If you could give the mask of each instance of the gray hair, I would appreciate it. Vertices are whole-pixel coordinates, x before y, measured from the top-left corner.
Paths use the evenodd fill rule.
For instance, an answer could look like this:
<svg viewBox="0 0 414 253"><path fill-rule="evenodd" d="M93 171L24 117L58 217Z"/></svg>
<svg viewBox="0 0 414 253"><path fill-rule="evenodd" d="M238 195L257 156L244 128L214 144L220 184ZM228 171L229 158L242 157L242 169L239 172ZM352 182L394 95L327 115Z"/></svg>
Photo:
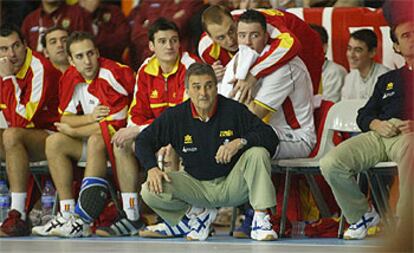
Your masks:
<svg viewBox="0 0 414 253"><path fill-rule="evenodd" d="M200 76L201 75L207 75L211 77L216 85L217 83L217 78L213 69L211 66L205 63L200 63L196 62L196 63L191 64L189 68L187 69L185 77L185 85L186 89L188 89L190 84L189 83L189 78L194 75Z"/></svg>

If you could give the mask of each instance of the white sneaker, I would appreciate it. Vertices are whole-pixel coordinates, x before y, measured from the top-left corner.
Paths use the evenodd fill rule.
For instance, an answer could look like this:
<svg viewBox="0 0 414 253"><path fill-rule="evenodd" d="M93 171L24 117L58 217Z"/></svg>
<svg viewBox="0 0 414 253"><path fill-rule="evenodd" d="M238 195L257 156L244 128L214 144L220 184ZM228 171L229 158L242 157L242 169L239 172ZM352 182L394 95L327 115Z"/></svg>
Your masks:
<svg viewBox="0 0 414 253"><path fill-rule="evenodd" d="M279 239L277 233L273 230L272 225L270 221L270 217L268 213L263 217L260 216L255 213L253 219L251 234L250 235L252 239L260 241L271 241Z"/></svg>
<svg viewBox="0 0 414 253"><path fill-rule="evenodd" d="M55 216L44 225L38 226L36 226L32 228L32 235L45 236L49 236L51 231L56 228L62 227L62 226L68 221L59 214L56 216Z"/></svg>
<svg viewBox="0 0 414 253"><path fill-rule="evenodd" d="M203 241L207 239L210 233L210 227L217 215L217 209L208 209L206 208L203 212L197 215L191 215L189 222L190 228L191 226L191 231L187 234L186 239L189 240L196 240Z"/></svg>
<svg viewBox="0 0 414 253"><path fill-rule="evenodd" d="M178 224L174 226L170 226L169 224L165 222L161 222L155 225L145 227L143 230L139 231L139 236L143 237L152 238L163 238L182 237L187 235L191 230L190 226L189 225L189 220L185 215L182 220Z"/></svg>
<svg viewBox="0 0 414 253"><path fill-rule="evenodd" d="M67 238L73 238L86 237L91 236L91 232L90 225L85 223L78 215L74 214L72 214L66 221L63 225L54 229L50 230L50 235L62 237Z"/></svg>
<svg viewBox="0 0 414 253"><path fill-rule="evenodd" d="M371 211L366 213L362 216L360 220L355 223L351 224L349 228L345 231L343 238L347 240L362 239L364 239L367 235L370 228L378 225L380 221L380 218L373 206L371 210Z"/></svg>

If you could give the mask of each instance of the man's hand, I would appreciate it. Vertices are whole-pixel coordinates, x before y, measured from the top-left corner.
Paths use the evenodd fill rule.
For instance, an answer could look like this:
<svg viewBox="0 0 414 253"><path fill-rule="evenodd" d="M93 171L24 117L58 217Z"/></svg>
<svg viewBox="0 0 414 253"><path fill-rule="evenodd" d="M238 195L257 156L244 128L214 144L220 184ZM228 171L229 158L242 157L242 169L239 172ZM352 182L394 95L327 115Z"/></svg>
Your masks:
<svg viewBox="0 0 414 253"><path fill-rule="evenodd" d="M387 138L395 136L399 134L400 132L400 130L393 124L388 121L383 121L376 119L374 119L370 124L369 126L371 130L375 131L382 136Z"/></svg>
<svg viewBox="0 0 414 253"><path fill-rule="evenodd" d="M158 194L163 192L162 184L162 180L164 179L168 182L171 182L171 180L165 172L161 171L158 167L151 168L153 169L148 170L147 183L150 192L152 192Z"/></svg>
<svg viewBox="0 0 414 253"><path fill-rule="evenodd" d="M237 81L229 95L233 99L239 91L240 92L240 96L237 100L241 103L248 104L252 101L253 97L252 99L253 90L256 84L257 80L251 73L248 73L248 74L245 80L234 80L235 83Z"/></svg>
<svg viewBox="0 0 414 253"><path fill-rule="evenodd" d="M110 114L110 110L108 106L100 105L99 105L95 107L93 111L90 115L92 123L93 122L98 122L103 119Z"/></svg>
<svg viewBox="0 0 414 253"><path fill-rule="evenodd" d="M221 81L222 80L225 73L226 69L222 64L221 66L221 62L219 60L215 62L211 65L216 75L218 81Z"/></svg>
<svg viewBox="0 0 414 253"><path fill-rule="evenodd" d="M238 138L228 143L226 143L220 146L216 154L215 158L217 163L220 164L225 164L230 163L230 162L232 158L243 146L241 143L241 140L242 139Z"/></svg>
<svg viewBox="0 0 414 253"><path fill-rule="evenodd" d="M74 137L74 129L68 124L67 123L55 122L54 124L59 132L60 132L69 136Z"/></svg>
<svg viewBox="0 0 414 253"><path fill-rule="evenodd" d="M405 121L401 121L401 123L398 123L396 126L401 133L406 134L413 132L414 132L414 121L412 120L407 120Z"/></svg>
<svg viewBox="0 0 414 253"><path fill-rule="evenodd" d="M128 127L126 128L122 128L117 131L113 136L111 140L111 144L112 142L115 146L123 148L125 144L132 140L137 136L139 132L139 128L137 127Z"/></svg>
<svg viewBox="0 0 414 253"><path fill-rule="evenodd" d="M14 75L13 70L14 67L10 60L9 61L8 57L4 57L0 58L0 77L4 78L5 77L9 76Z"/></svg>

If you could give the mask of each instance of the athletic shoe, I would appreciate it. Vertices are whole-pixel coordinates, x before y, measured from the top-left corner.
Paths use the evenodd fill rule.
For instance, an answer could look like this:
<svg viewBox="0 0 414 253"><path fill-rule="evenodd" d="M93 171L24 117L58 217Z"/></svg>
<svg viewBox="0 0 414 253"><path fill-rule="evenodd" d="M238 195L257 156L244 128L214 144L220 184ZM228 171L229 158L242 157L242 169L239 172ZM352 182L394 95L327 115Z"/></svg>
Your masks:
<svg viewBox="0 0 414 253"><path fill-rule="evenodd" d="M253 222L254 210L250 208L245 211L245 217L240 227L236 228L233 232L233 237L236 238L250 238L252 222Z"/></svg>
<svg viewBox="0 0 414 253"><path fill-rule="evenodd" d="M33 208L30 212L29 215L30 221L31 219L32 226L38 226L42 225L42 211L38 209Z"/></svg>
<svg viewBox="0 0 414 253"><path fill-rule="evenodd" d="M368 232L369 229L378 225L380 221L380 218L373 206L371 210L371 211L366 213L362 216L360 220L355 223L351 224L349 228L345 231L343 238L347 240L362 239L363 239L367 236Z"/></svg>
<svg viewBox="0 0 414 253"><path fill-rule="evenodd" d="M130 220L123 215L121 215L112 225L105 227L99 227L95 232L96 235L104 237L130 236L133 236L138 234L139 230L143 229L145 226L144 222L140 219L139 219L135 221Z"/></svg>
<svg viewBox="0 0 414 253"><path fill-rule="evenodd" d="M50 236L51 231L56 228L62 227L67 221L64 217L61 216L61 214L59 214L53 218L43 226L36 226L32 228L32 233L33 235L44 236Z"/></svg>
<svg viewBox="0 0 414 253"><path fill-rule="evenodd" d="M8 216L3 222L0 228L0 237L10 237L25 236L29 236L31 232L31 225L29 217L25 220L21 220L21 214L18 210L13 209L8 212Z"/></svg>
<svg viewBox="0 0 414 253"><path fill-rule="evenodd" d="M215 219L217 214L217 209L208 209L206 208L203 212L197 215L191 215L190 218L189 224L191 228L191 231L187 234L186 239L189 240L196 240L203 241L207 239L209 235L211 230L210 227L212 223Z"/></svg>
<svg viewBox="0 0 414 253"><path fill-rule="evenodd" d="M267 214L263 217L264 216L260 216L255 213L253 220L251 234L251 238L255 240L264 241L268 241L277 240L278 238L277 234L272 228L272 223L270 222L270 218L269 214Z"/></svg>
<svg viewBox="0 0 414 253"><path fill-rule="evenodd" d="M91 233L90 225L85 223L79 216L75 214L71 214L70 216L63 225L58 227L51 230L49 234L53 236L57 236L67 238L71 238L88 237L92 234Z"/></svg>
<svg viewBox="0 0 414 253"><path fill-rule="evenodd" d="M165 222L161 222L155 225L149 226L140 231L139 232L139 236L143 237L152 238L163 238L182 237L187 235L191 230L187 216L184 216L182 220L176 225L175 226L171 226L167 223Z"/></svg>

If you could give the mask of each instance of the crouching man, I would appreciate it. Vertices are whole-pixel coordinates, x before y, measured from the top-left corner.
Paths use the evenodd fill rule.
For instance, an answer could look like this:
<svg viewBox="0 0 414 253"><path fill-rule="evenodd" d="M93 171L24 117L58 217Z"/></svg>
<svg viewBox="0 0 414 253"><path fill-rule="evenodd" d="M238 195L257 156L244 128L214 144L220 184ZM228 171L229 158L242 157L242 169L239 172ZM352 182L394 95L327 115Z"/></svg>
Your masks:
<svg viewBox="0 0 414 253"><path fill-rule="evenodd" d="M148 174L147 180L142 189L142 198L165 222L149 228L141 232L147 236L152 233L156 237L167 237L184 236L189 240L206 240L209 234L211 225L217 214L216 206L236 206L249 201L255 210L251 237L256 240L276 240L278 235L273 231L267 210L274 207L276 203L275 190L271 180L271 168L270 159L273 155L278 144L277 137L274 131L242 105L217 94L217 79L211 66L194 62L187 71L185 80L186 90L190 99L184 103L168 109L137 137L135 153ZM184 171L165 173L157 165L156 150L170 143L183 160Z"/></svg>

